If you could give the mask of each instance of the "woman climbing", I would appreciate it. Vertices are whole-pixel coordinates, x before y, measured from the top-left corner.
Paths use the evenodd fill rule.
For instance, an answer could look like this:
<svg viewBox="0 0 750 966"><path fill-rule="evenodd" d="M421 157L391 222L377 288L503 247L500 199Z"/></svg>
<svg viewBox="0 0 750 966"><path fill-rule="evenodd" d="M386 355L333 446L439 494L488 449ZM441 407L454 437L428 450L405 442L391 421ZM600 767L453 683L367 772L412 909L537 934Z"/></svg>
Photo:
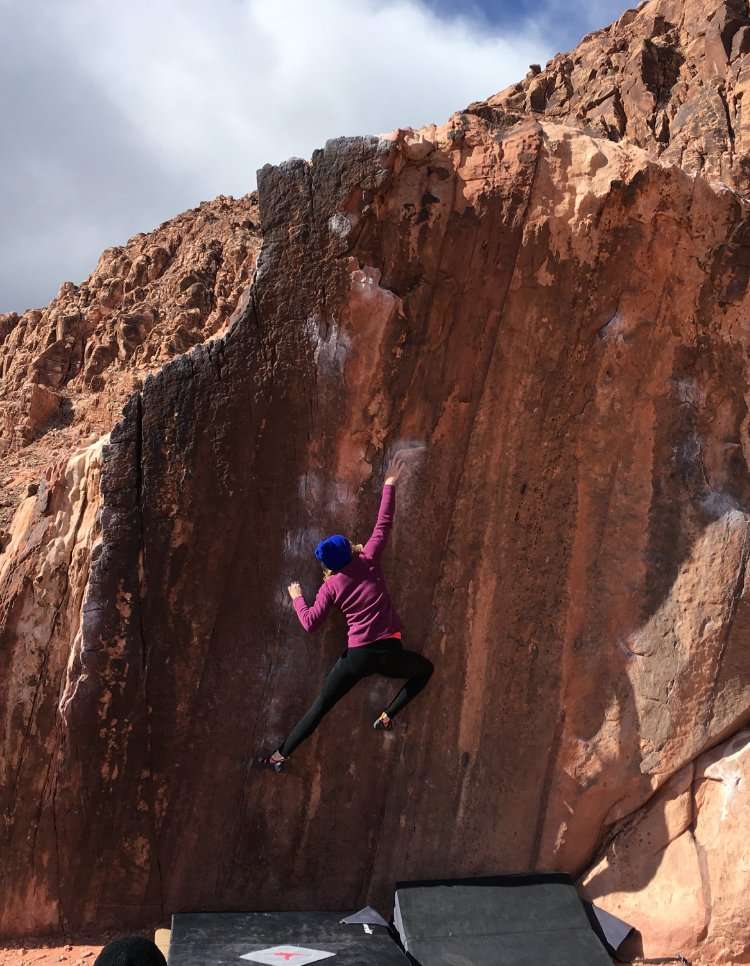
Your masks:
<svg viewBox="0 0 750 966"><path fill-rule="evenodd" d="M257 761L259 765L281 771L284 763L298 745L314 731L324 716L359 680L373 674L406 680L403 686L373 724L374 729L391 730L393 719L426 685L433 671L433 664L420 654L404 649L401 642L402 626L390 600L379 561L393 524L395 508L395 485L404 467L404 454L397 454L389 466L385 481L377 520L371 536L365 545L353 545L342 535L331 536L317 544L315 555L323 566L324 580L311 607L306 605L299 583L291 583L288 590L299 619L306 631L313 632L319 627L333 606L338 607L345 615L348 626L348 646L327 677L320 695L277 750Z"/></svg>

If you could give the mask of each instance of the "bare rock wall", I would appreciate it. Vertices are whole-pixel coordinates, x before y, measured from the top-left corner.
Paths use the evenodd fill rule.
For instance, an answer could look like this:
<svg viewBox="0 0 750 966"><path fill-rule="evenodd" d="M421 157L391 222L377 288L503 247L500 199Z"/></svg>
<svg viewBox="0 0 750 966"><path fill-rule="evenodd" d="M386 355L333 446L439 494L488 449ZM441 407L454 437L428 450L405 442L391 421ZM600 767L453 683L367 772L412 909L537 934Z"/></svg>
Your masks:
<svg viewBox="0 0 750 966"><path fill-rule="evenodd" d="M2 787L6 842L0 874L0 930L18 934L41 928L148 921L175 909L353 907L368 900L386 905L395 878L555 868L609 882L603 896L616 896L622 883L594 872L624 828L749 722L750 692L746 623L748 603L747 206L734 191L654 162L644 151L554 123L466 113L439 128L330 142L311 159L263 169L258 183L264 242L250 296L226 334L188 351L145 380L86 473L95 513L80 532L91 561L56 590L54 633L34 651L19 617L42 607L36 581L59 530L40 492L17 515L3 559L0 620L11 772ZM287 601L286 583L299 576L309 598L319 581L310 549L331 528L359 538L372 523L385 461L396 448L420 446L423 456L402 486L387 571L410 641L438 668L430 688L404 717L406 730L384 739L369 728L389 689L384 681L362 688L337 708L280 781L248 768L250 757L278 741L307 704L342 644L340 624L306 640ZM727 936L731 916L679 950L707 963ZM670 954L675 922L644 917L648 948ZM627 886L637 893L659 872L660 853ZM70 482L49 480L53 499L70 503ZM720 868L719 844L706 836L707 869ZM35 703L22 682L44 680ZM20 722L26 736L22 755L13 743ZM661 836L668 818L651 808Z"/></svg>

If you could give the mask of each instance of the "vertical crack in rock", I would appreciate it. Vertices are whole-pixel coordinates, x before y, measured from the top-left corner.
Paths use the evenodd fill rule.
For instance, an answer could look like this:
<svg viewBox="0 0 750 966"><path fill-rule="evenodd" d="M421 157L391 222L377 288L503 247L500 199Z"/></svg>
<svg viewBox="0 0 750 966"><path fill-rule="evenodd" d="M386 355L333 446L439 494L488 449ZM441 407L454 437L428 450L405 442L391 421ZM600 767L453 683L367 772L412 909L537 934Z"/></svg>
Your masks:
<svg viewBox="0 0 750 966"><path fill-rule="evenodd" d="M532 870L538 870L545 826L553 784L557 776L556 769L557 761L565 728L565 709L561 700L558 717L548 755L543 784L540 791L540 799L539 808L536 818L532 843L532 848L528 861L528 867Z"/></svg>
<svg viewBox="0 0 750 966"><path fill-rule="evenodd" d="M38 833L44 808L46 792L49 783L52 766L53 761L55 757L55 748L49 756L44 780L39 797L39 806L37 811L33 829L30 853L33 862L36 849Z"/></svg>
<svg viewBox="0 0 750 966"><path fill-rule="evenodd" d="M138 611L141 648L141 669L144 679L144 688L147 675L148 652L143 613L143 603L146 591L146 545L144 529L143 440L143 395L137 392L134 396L135 410L135 427L134 470L139 533L138 544L138 577L139 599Z"/></svg>
<svg viewBox="0 0 750 966"><path fill-rule="evenodd" d="M157 806L153 746L153 711L149 689L150 657L144 616L147 587L148 570L146 557L147 545L144 521L145 511L144 465L143 461L144 445L144 396L138 392L135 396L135 428L134 467L139 534L138 543L138 599L136 603L138 611L138 624L141 649L141 674L145 723L145 741L146 781L150 794L147 802L152 840L151 853L156 868L157 892L159 899L161 920L167 913L165 903L164 882L161 859L161 846L157 821Z"/></svg>
<svg viewBox="0 0 750 966"><path fill-rule="evenodd" d="M53 785L51 800L51 816L53 829L56 894L56 902L58 913L58 926L60 934L66 934L68 925L65 914L65 891L63 887L61 873L61 865L62 861L57 821L57 778L55 777Z"/></svg>
<svg viewBox="0 0 750 966"><path fill-rule="evenodd" d="M725 87L719 87L717 91L722 103L725 115L728 136L729 142L727 146L730 153L730 165L733 161L735 152L735 132L731 117L731 113L728 101L728 95Z"/></svg>

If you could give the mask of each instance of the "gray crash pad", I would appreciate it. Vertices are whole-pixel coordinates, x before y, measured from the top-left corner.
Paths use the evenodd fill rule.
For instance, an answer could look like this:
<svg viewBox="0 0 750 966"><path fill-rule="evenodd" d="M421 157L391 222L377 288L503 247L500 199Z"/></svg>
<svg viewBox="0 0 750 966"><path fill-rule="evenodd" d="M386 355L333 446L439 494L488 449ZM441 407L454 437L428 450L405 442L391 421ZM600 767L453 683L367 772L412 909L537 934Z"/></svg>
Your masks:
<svg viewBox="0 0 750 966"><path fill-rule="evenodd" d="M396 893L393 919L405 950L422 966L546 966L610 966L611 960L592 928L572 880L561 874L526 876L498 876L460 880L438 880L398 883Z"/></svg>

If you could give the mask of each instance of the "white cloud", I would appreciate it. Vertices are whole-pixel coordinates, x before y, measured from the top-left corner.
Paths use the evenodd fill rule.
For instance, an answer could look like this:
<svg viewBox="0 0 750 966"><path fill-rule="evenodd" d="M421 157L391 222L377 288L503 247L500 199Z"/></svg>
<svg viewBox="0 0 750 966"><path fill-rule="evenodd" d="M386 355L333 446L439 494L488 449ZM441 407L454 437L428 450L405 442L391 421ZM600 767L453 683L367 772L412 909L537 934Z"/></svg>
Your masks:
<svg viewBox="0 0 750 966"><path fill-rule="evenodd" d="M43 0L23 5L0 0L0 10L14 21L4 35L16 37L0 67L1 88L14 94L2 107L11 113L16 148L0 160L0 203L14 230L0 241L0 311L45 303L67 276L78 282L93 268L100 250L219 193L241 195L254 188L256 168L293 155L307 157L330 136L386 132L394 127L442 121L469 102L491 94L524 75L530 62L544 62L551 52L536 28L501 36L475 20L439 18L418 0L358 0L212 0L131 0L121 5L102 0ZM22 265L33 265L32 278Z"/></svg>
<svg viewBox="0 0 750 966"><path fill-rule="evenodd" d="M541 44L522 37L510 39L489 35L476 22L440 19L414 0L383 3L342 0L218 0L209 5L201 0L163 0L159 3L98 4L85 1L66 4L66 27L72 43L86 39L86 67L167 164L182 163L219 190L242 193L250 188L256 167L293 155L307 156L328 137L377 132L401 125L440 121L470 101L489 94L525 73L530 59L539 58Z"/></svg>

